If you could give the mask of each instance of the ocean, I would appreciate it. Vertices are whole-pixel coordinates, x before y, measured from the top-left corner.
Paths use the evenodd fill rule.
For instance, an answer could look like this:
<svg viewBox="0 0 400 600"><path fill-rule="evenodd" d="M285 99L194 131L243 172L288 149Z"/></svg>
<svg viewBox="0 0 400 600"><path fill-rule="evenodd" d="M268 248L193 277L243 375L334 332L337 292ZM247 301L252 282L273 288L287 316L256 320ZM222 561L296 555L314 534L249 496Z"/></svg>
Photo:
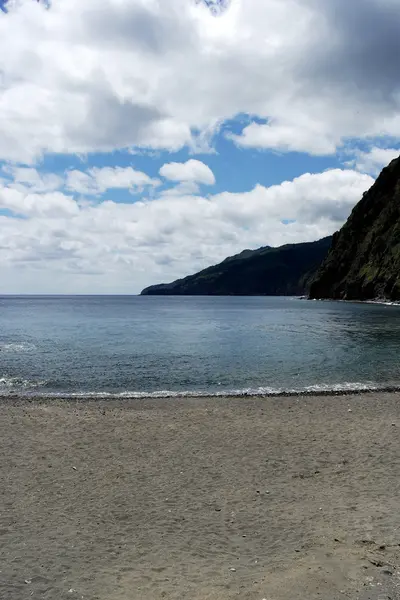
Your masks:
<svg viewBox="0 0 400 600"><path fill-rule="evenodd" d="M53 397L160 397L208 395L264 395L292 393L357 391L400 387L400 306L336 302L320 302L280 297L46 296L2 296L0 300L0 394Z"/></svg>

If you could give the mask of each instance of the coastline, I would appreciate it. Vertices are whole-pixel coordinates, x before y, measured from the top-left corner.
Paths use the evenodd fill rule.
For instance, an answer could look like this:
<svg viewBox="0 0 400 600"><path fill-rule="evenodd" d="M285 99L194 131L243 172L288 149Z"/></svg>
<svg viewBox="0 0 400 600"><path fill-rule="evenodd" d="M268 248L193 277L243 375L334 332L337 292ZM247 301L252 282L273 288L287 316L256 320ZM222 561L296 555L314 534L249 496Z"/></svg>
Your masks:
<svg viewBox="0 0 400 600"><path fill-rule="evenodd" d="M398 595L397 567L400 563L400 533L398 526L400 447L400 393L371 392L366 394L256 398L93 399L75 400L1 398L0 442L1 548L0 595L12 600L24 598L106 600L153 599L234 600L281 600L357 598L363 599Z"/></svg>
<svg viewBox="0 0 400 600"><path fill-rule="evenodd" d="M318 301L323 302L339 302L357 304L371 304L389 306L400 306L400 301L393 301L388 298L362 299L351 299L329 298L313 298L309 296L303 296L298 298L300 300Z"/></svg>
<svg viewBox="0 0 400 600"><path fill-rule="evenodd" d="M357 383L350 383L346 382L341 384L326 384L312 385L297 389L283 388L254 388L231 390L211 391L195 391L191 390L177 391L162 390L150 392L145 391L141 392L126 391L122 392L61 392L9 391L0 393L0 402L18 401L35 403L46 402L56 403L60 401L65 402L79 402L86 403L90 401L97 403L101 401L110 402L114 400L118 402L134 402L144 400L180 400L185 401L189 399L229 400L238 399L256 399L263 400L277 398L330 397L375 394L393 394L400 393L400 384L385 385L371 382Z"/></svg>

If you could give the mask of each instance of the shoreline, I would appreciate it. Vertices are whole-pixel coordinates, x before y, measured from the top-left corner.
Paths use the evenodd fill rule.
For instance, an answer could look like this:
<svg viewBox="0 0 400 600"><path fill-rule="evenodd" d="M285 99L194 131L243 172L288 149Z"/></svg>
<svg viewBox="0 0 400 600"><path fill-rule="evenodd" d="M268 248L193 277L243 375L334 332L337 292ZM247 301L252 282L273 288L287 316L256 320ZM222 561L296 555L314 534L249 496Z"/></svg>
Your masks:
<svg viewBox="0 0 400 600"><path fill-rule="evenodd" d="M161 400L176 401L197 400L221 400L250 399L261 400L289 398L313 398L358 396L376 394L387 395L400 394L400 385L358 384L349 384L349 387L341 387L339 383L337 388L333 387L326 389L315 386L315 389L281 390L267 392L254 390L249 392L240 390L236 392L229 391L213 392L190 391L130 392L60 392L54 393L38 392L5 392L0 394L0 404L12 401L18 401L32 403L50 402L54 403L58 401L67 402L82 402L82 403L106 401L127 402Z"/></svg>
<svg viewBox="0 0 400 600"><path fill-rule="evenodd" d="M301 296L296 299L303 300L313 301L328 302L336 302L356 304L371 304L389 306L400 306L400 301L395 301L388 299L383 298L369 299L351 299L329 298L312 298L309 296Z"/></svg>
<svg viewBox="0 0 400 600"><path fill-rule="evenodd" d="M186 398L167 399L62 401L1 398L0 443L0 562L0 596L8 599L59 600L161 600L263 600L319 600L400 598L400 531L398 526L400 449L400 394L374 393L336 396L334 402L327 396L248 398Z"/></svg>

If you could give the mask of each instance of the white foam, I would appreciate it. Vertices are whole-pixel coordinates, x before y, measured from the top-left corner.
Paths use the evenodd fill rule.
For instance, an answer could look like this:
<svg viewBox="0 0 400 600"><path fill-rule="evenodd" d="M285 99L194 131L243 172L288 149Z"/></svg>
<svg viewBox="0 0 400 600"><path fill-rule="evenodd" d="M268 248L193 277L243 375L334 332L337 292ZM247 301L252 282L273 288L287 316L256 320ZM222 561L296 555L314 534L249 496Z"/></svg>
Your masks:
<svg viewBox="0 0 400 600"><path fill-rule="evenodd" d="M369 301L365 301L365 303L370 304L380 305L389 306L400 306L400 302L383 300L367 300Z"/></svg>
<svg viewBox="0 0 400 600"><path fill-rule="evenodd" d="M18 390L14 387L14 392L24 395L49 398L94 399L159 399L225 397L265 397L291 395L331 395L380 391L400 391L400 386L389 386L381 385L371 382L345 382L333 384L316 384L299 388L279 388L267 387L215 390L186 390L178 391L172 390L140 391L124 391L120 392L98 391L83 391L73 392L29 391L44 384L46 382L28 383ZM1 391L1 378L0 380L0 395Z"/></svg>
<svg viewBox="0 0 400 600"><path fill-rule="evenodd" d="M0 351L7 352L26 352L33 351L37 348L36 347L35 345L31 343L25 342L18 343L14 342L15 343L4 343L0 344Z"/></svg>
<svg viewBox="0 0 400 600"><path fill-rule="evenodd" d="M332 392L332 393L344 391L346 392L357 391L372 391L380 389L379 385L372 382L367 382L363 383L357 382L342 382L344 383L330 384L318 384L304 387L304 391L309 392Z"/></svg>
<svg viewBox="0 0 400 600"><path fill-rule="evenodd" d="M46 384L46 381L42 380L38 381L31 381L20 377L0 376L0 395L8 394L11 392L18 392L22 393L27 391L31 389L35 389L42 386Z"/></svg>

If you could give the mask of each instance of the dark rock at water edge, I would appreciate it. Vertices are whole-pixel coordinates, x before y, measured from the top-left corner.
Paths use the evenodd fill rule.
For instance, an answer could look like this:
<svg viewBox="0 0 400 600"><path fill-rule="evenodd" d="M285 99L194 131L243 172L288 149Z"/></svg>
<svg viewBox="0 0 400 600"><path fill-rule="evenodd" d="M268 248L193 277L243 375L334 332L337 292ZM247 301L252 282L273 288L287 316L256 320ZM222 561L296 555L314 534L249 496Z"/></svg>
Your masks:
<svg viewBox="0 0 400 600"><path fill-rule="evenodd" d="M347 221L340 231L333 236L332 247L310 286L310 297L320 299L327 298L351 300L387 299L393 301L400 301L400 157L391 162L382 172L374 184L355 207Z"/></svg>
<svg viewBox="0 0 400 600"><path fill-rule="evenodd" d="M198 273L170 283L150 286L142 291L141 295L300 295L308 293L309 287L317 269L327 254L331 244L332 237L327 237L318 241L306 243L285 245L277 248L263 247L257 250L246 250Z"/></svg>

